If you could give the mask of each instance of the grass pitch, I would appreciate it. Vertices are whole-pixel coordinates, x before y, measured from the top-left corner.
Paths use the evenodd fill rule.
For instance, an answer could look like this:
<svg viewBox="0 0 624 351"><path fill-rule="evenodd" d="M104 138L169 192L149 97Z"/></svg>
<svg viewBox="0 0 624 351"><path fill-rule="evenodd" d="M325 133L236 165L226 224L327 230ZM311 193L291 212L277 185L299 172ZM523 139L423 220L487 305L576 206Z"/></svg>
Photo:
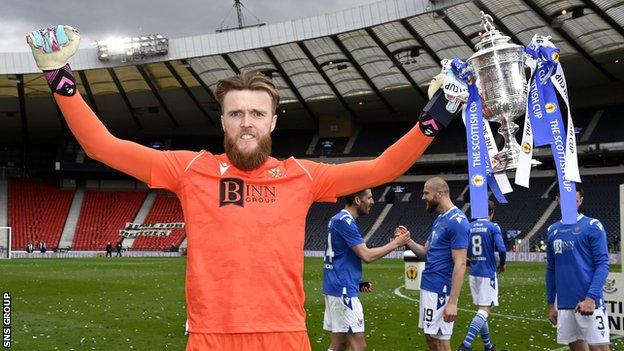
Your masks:
<svg viewBox="0 0 624 351"><path fill-rule="evenodd" d="M100 258L88 259L0 260L0 290L11 293L12 350L184 350L186 339L183 332L185 318L184 285L185 258ZM546 320L544 264L509 263L506 275L500 279L500 305L489 320L493 342L500 348L516 351L535 350L553 350L561 347L555 343L555 330ZM398 260L383 260L364 267L364 278L374 283L374 293L360 295L364 308L368 350L426 350L423 333L418 329L418 292L403 290L403 262ZM324 303L322 292L322 260L306 259L305 284L309 335L313 350L325 351L329 345L329 335L322 330ZM458 320L455 324L452 346L456 348L463 339L474 313L466 280L460 300ZM611 350L624 350L624 342L617 340L612 345ZM482 350L482 343L478 339L472 347L476 350Z"/></svg>

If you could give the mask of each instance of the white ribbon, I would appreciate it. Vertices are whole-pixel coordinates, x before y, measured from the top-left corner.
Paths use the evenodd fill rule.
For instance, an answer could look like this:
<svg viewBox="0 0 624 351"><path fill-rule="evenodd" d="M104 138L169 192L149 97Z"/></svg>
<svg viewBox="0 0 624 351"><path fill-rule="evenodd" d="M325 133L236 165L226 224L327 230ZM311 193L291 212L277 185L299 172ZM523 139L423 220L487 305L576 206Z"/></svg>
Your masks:
<svg viewBox="0 0 624 351"><path fill-rule="evenodd" d="M528 188L529 188L529 182L530 178L533 152L533 138L531 126L528 109L530 96L530 85L527 85L527 105L525 111L525 121L523 131L523 135L521 143L521 151L519 154L515 177L515 184ZM526 63L525 63L530 69L529 84L533 77L536 67L536 62L531 57L527 56Z"/></svg>
<svg viewBox="0 0 624 351"><path fill-rule="evenodd" d="M550 77L550 79L556 89L562 97L567 107L567 124L565 162L565 168L564 179L580 183L581 182L578 164L577 149L575 133L575 129L573 123L569 101L566 81L562 66L561 64L557 64L557 69L555 74Z"/></svg>
<svg viewBox="0 0 624 351"><path fill-rule="evenodd" d="M562 66L558 62L555 74L550 74L549 78L565 102L567 109L567 124L564 179L576 182L581 182L578 164L577 149L574 124L572 119L566 81ZM527 109L525 116L525 122L521 147L522 151L519 156L518 164L516 172L515 183L528 188L531 169L531 161L533 150L533 140L530 122ZM547 36L534 35L532 42L534 45L555 48L556 46L550 41L551 37ZM537 63L531 58L527 58L526 65L531 69L531 73L530 77L532 78L536 68ZM527 99L530 99L530 86L527 90ZM524 152L527 148L529 152Z"/></svg>

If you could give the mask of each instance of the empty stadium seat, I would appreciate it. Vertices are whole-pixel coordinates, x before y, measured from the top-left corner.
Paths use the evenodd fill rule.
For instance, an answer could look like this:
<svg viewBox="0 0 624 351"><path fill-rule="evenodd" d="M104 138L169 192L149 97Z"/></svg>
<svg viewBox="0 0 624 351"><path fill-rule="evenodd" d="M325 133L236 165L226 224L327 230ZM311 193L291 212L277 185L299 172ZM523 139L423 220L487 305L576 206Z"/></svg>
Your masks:
<svg viewBox="0 0 624 351"><path fill-rule="evenodd" d="M51 180L19 179L13 178L8 180L8 224L13 228L12 247L16 250L23 250L28 242L32 242L44 240L47 244L48 251L55 249L58 245L74 194L74 189L59 189L55 181Z"/></svg>

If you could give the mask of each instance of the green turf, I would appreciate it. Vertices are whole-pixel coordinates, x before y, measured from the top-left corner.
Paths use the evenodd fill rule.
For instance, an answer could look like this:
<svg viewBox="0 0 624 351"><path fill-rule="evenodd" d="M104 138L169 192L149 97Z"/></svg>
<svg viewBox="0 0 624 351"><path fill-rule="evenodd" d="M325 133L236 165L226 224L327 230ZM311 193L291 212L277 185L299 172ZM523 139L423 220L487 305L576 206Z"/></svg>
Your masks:
<svg viewBox="0 0 624 351"><path fill-rule="evenodd" d="M111 259L92 259L0 260L0 289L12 293L12 316L13 350L183 350L186 341L183 331L185 313L183 284L185 260L181 258L133 258ZM545 289L543 281L543 264L509 264L507 273L500 281L500 307L493 312L516 317L491 316L490 325L493 340L501 349L518 350L548 350L560 348L554 343L555 331L545 320ZM398 289L404 297L397 296L394 291L403 284L403 262L396 260L384 260L365 266L364 278L374 283L374 293L360 295L365 311L367 342L370 350L426 350L423 335L417 327L418 303L410 300L419 298L416 292ZM322 275L320 259L306 259L305 287L307 296L308 328L313 350L326 351L329 344L328 334L321 329L324 305L321 289ZM471 311L460 310L452 343L455 349L463 337L474 314L466 284L460 300L460 307ZM612 345L612 350L624 350L624 343L619 341ZM474 350L482 350L481 342L477 340Z"/></svg>

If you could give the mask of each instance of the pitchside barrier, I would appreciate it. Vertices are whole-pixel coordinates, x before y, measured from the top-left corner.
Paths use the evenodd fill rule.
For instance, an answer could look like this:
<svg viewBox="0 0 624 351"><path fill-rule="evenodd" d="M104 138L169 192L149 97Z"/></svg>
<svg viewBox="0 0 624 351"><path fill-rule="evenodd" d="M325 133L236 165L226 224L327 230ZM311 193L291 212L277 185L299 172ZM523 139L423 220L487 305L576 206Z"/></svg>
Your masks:
<svg viewBox="0 0 624 351"><path fill-rule="evenodd" d="M603 288L603 293L609 321L609 325L611 334L620 335L624 335L624 273L620 272L613 272L608 275L607 280ZM624 231L623 227L624 221L624 184L621 184L619 190L620 195L619 199L620 217L620 238L622 238ZM620 252L624 252L624 242L620 241ZM619 258L616 263L622 263ZM609 263L613 263L611 259Z"/></svg>
<svg viewBox="0 0 624 351"><path fill-rule="evenodd" d="M28 253L24 251L12 251L12 258L31 258L35 259L54 258L82 258L105 257L106 251L78 251L56 252L52 252L40 253L38 250L32 253ZM173 252L151 251L122 251L122 257L174 257L183 256L183 252ZM116 254L114 251L113 256Z"/></svg>

